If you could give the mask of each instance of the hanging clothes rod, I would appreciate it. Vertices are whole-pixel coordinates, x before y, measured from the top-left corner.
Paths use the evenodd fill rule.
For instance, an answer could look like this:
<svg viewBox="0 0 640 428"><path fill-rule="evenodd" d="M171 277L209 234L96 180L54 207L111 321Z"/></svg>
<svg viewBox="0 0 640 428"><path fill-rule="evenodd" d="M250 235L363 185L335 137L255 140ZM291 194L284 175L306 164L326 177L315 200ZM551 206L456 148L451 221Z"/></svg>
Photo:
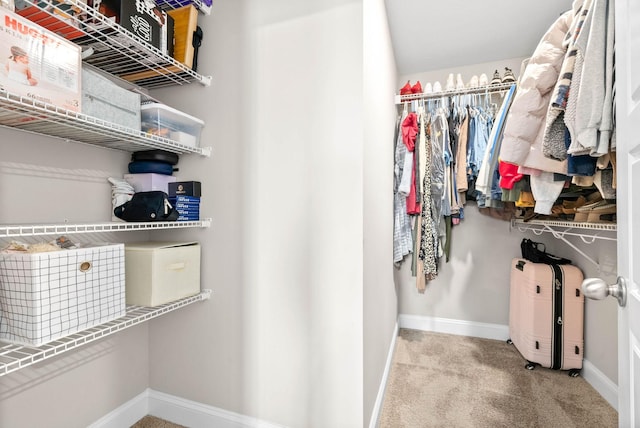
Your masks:
<svg viewBox="0 0 640 428"><path fill-rule="evenodd" d="M418 100L437 99L460 95L475 94L481 95L485 94L506 93L516 83L500 83L502 84L491 85L455 90L436 92L438 93L422 93L402 95L395 95L395 104L398 105L407 102Z"/></svg>

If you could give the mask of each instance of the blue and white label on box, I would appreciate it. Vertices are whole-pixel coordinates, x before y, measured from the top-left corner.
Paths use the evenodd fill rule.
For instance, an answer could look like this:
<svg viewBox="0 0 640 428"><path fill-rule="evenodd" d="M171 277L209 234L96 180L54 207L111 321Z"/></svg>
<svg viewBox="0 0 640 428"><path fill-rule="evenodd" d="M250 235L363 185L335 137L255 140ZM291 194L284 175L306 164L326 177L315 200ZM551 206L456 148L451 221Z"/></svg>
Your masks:
<svg viewBox="0 0 640 428"><path fill-rule="evenodd" d="M199 220L199 216L182 216L182 215L178 217L177 221L197 221Z"/></svg>
<svg viewBox="0 0 640 428"><path fill-rule="evenodd" d="M174 207L179 210L199 210L199 204L176 203L175 204L174 202Z"/></svg>
<svg viewBox="0 0 640 428"><path fill-rule="evenodd" d="M176 196L171 196L170 195L169 200L174 202L177 203L200 203L200 197L182 195L178 195Z"/></svg>

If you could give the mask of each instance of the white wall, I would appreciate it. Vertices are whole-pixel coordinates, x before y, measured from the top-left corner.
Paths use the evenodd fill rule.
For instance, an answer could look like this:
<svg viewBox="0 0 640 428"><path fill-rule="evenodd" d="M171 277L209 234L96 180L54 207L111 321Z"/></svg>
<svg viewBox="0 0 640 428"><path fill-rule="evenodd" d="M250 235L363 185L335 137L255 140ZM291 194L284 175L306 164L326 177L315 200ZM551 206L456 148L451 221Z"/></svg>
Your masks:
<svg viewBox="0 0 640 428"><path fill-rule="evenodd" d="M9 428L30 427L84 427L146 389L148 382L147 326L136 327L5 376L0 377L0 426ZM101 222L111 220L111 188L106 178L110 176L120 177L125 172L129 156L125 153L28 134L0 127L0 200L3 208L0 213L0 222L4 224L72 222ZM122 242L127 239L145 239L145 233L127 234L97 234L85 237L70 236L80 241ZM50 238L20 238L29 242L41 242Z"/></svg>
<svg viewBox="0 0 640 428"><path fill-rule="evenodd" d="M363 218L362 7L360 2L326 2L321 5L295 1L265 2L252 0L217 2L215 14L203 21L205 55L202 70L215 70L212 88L171 88L154 94L189 113L207 112L204 139L215 146L213 160L186 160L179 172L203 180L203 206L214 218L213 231L197 235L203 244L203 286L215 289L212 301L152 322L150 330L151 388L286 426L324 427L329 426L360 427L363 423ZM177 371L176 366L189 368Z"/></svg>
<svg viewBox="0 0 640 428"><path fill-rule="evenodd" d="M152 389L244 414L243 356L246 352L243 341L245 328L244 313L246 303L245 270L253 266L252 262L243 258L242 249L246 226L243 220L245 213L244 191L245 155L245 135L250 123L246 97L248 84L243 75L243 55L245 31L243 14L244 4L238 1L218 1L214 13L199 20L204 36L198 59L199 71L213 75L211 86L207 87L198 84L155 90L154 95L164 102L180 110L203 119L205 123L201 138L201 146L213 147L213 155L209 158L182 156L179 163L178 179L201 181L202 185L201 215L214 218L212 227L204 230L174 231L161 234L160 239L195 240L201 242L201 287L214 290L210 300L153 320L149 327L150 385Z"/></svg>
<svg viewBox="0 0 640 428"><path fill-rule="evenodd" d="M380 384L397 318L397 298L393 278L393 209L393 172L391 167L393 155L396 112L392 100L395 93L396 67L389 33L384 0L363 2L364 20L364 144L363 150L364 190L364 329L364 425L368 427Z"/></svg>
<svg viewBox="0 0 640 428"><path fill-rule="evenodd" d="M252 127L249 131L247 185L248 211L244 258L254 262L247 273L248 296L245 311L247 353L245 386L248 394L250 414L289 426L362 426L362 318L363 165L362 76L362 7L359 1L329 8L322 4L300 16L288 16L286 20L265 21L263 13L275 7L260 1L249 1L251 21L250 44L252 53L250 85Z"/></svg>

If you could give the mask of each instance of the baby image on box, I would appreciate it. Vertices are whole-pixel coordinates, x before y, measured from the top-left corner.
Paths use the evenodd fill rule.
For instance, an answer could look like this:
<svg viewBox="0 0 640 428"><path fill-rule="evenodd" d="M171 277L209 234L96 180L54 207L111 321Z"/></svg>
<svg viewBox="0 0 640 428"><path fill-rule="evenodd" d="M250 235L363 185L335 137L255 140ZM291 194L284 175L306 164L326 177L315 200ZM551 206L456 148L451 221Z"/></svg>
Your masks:
<svg viewBox="0 0 640 428"><path fill-rule="evenodd" d="M32 75L29 65L29 56L25 50L18 46L12 46L10 49L10 54L9 59L6 63L5 68L7 72L8 78L25 85L35 86L38 82Z"/></svg>
<svg viewBox="0 0 640 428"><path fill-rule="evenodd" d="M4 91L23 98L28 102L40 102L54 105L70 111L79 112L81 105L81 85L80 72L81 68L80 47L26 19L0 7L0 91Z"/></svg>

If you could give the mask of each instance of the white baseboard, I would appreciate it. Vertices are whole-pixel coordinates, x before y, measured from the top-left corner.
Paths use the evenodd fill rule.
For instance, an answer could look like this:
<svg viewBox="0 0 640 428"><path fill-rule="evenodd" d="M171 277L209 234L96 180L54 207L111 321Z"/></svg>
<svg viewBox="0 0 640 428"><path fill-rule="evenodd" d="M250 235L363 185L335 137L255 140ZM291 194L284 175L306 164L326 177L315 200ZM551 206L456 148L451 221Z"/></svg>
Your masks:
<svg viewBox="0 0 640 428"><path fill-rule="evenodd" d="M509 338L509 331L508 326L495 324L481 323L441 318L400 314L398 323L400 328L405 328L410 329L468 336L500 340L505 340ZM618 390L617 385L587 360L584 360L581 374L586 381L613 407L617 410L618 404Z"/></svg>
<svg viewBox="0 0 640 428"><path fill-rule="evenodd" d="M152 390L149 390L149 414L175 423L193 428L284 428L283 426L271 423L247 416L200 403Z"/></svg>
<svg viewBox="0 0 640 428"><path fill-rule="evenodd" d="M112 411L89 426L89 428L116 428L129 427L142 418L149 414L148 395L148 389L137 396Z"/></svg>
<svg viewBox="0 0 640 428"><path fill-rule="evenodd" d="M148 389L90 425L89 428L116 428L129 427L145 416L150 415L164 419L174 423L194 428L284 428L283 426L263 421L250 417L157 391Z"/></svg>
<svg viewBox="0 0 640 428"><path fill-rule="evenodd" d="M392 338L389 349L385 367L380 384L375 404L372 413L369 428L377 428L379 425L379 418L381 413L389 375L393 361L395 346L399 328L398 323L396 322Z"/></svg>
<svg viewBox="0 0 640 428"><path fill-rule="evenodd" d="M474 322L468 321L414 315L400 314L398 319L400 328L404 328L418 330L467 336L499 340L507 340L509 337L509 329L507 325Z"/></svg>
<svg viewBox="0 0 640 428"><path fill-rule="evenodd" d="M618 386L592 364L587 360L583 360L583 367L581 375L613 408L618 410Z"/></svg>

